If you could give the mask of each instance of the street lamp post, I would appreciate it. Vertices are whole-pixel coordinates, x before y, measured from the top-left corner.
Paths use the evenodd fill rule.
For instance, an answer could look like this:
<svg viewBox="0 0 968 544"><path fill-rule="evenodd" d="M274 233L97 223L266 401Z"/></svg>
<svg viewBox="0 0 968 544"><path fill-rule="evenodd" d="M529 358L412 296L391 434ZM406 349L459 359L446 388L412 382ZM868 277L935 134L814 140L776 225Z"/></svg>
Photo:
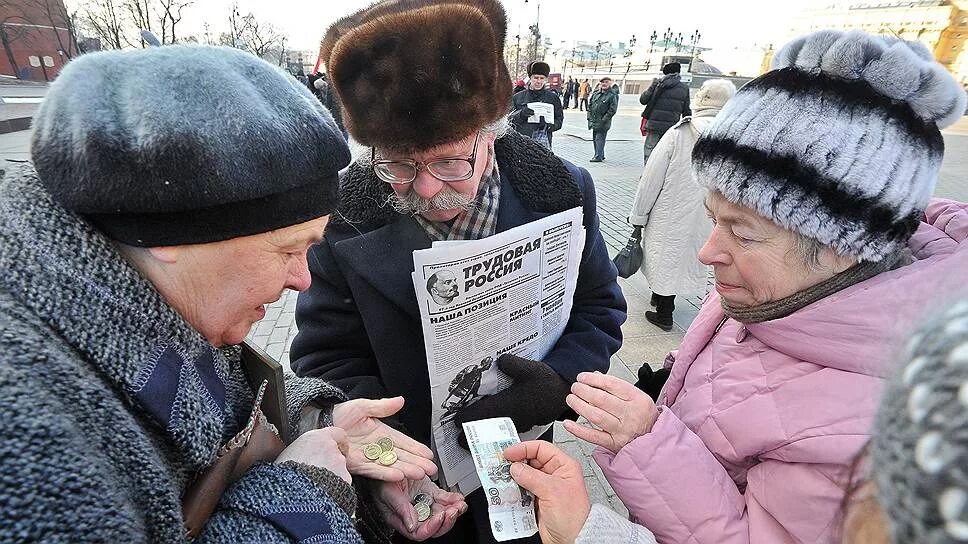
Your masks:
<svg viewBox="0 0 968 544"><path fill-rule="evenodd" d="M691 64L695 64L696 53L696 49L698 45L701 35L697 28L690 37L690 41L692 46Z"/></svg>

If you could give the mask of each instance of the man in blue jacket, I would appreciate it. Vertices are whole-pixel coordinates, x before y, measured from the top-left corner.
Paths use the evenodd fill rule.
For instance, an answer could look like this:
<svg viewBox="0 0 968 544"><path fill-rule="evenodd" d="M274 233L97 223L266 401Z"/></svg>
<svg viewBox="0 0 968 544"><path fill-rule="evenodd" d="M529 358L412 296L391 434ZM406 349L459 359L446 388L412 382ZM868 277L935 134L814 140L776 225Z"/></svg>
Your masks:
<svg viewBox="0 0 968 544"><path fill-rule="evenodd" d="M618 350L627 309L600 231L593 182L587 171L563 161L527 137L507 129L503 122L511 99L510 79L502 57L506 20L499 2L490 0L471 6L440 1L414 10L392 2L379 3L334 24L323 39L322 50L332 86L342 99L347 129L357 141L371 148L340 177L341 204L322 241L309 252L312 285L299 299L296 315L299 332L290 350L294 369L298 375L323 377L355 399L405 395L407 403L393 422L419 441L431 445L431 394L419 312L412 279L413 251L431 247L432 241L480 239L580 205L587 232L572 311L561 339L541 362L504 354L496 360L497 366L515 381L506 390L480 400L455 413L456 423L507 415L521 431L559 419L568 412L564 399L580 371L608 370L610 356ZM493 542L484 494L480 491L468 495L469 513L458 519L454 529L435 542Z"/></svg>

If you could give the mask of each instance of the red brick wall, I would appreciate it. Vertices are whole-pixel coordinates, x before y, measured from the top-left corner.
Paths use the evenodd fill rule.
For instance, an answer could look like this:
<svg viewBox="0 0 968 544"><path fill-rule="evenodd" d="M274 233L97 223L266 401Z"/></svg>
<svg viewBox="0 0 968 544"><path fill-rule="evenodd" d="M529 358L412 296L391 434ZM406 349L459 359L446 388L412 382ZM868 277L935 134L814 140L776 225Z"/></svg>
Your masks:
<svg viewBox="0 0 968 544"><path fill-rule="evenodd" d="M64 19L65 12L62 0L5 0L0 3L0 27L2 42L0 49L0 74L36 81L53 80L70 56L76 56L77 52L76 46L66 29L67 23ZM43 64L44 57L49 57L53 66L32 66L30 62L31 57L35 57ZM59 50L65 53L60 55Z"/></svg>

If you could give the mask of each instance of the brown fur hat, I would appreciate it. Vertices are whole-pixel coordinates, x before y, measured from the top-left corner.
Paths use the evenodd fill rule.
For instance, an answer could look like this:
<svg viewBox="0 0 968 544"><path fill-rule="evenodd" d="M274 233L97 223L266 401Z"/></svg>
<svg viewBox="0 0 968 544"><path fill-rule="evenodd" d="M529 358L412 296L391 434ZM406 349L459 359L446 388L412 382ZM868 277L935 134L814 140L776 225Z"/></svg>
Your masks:
<svg viewBox="0 0 968 544"><path fill-rule="evenodd" d="M338 21L329 28L321 44L321 56L324 60L332 87L343 104L344 122L349 133L361 144L404 152L423 150L464 138L506 114L509 108L512 88L503 53L506 30L506 18L502 6L495 0L384 0Z"/></svg>

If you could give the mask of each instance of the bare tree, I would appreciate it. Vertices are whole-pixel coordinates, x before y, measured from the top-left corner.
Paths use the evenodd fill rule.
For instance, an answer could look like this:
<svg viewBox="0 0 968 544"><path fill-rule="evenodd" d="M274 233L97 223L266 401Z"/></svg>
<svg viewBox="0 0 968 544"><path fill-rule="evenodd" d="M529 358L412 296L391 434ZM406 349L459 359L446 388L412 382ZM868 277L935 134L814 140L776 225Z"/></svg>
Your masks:
<svg viewBox="0 0 968 544"><path fill-rule="evenodd" d="M128 15L135 30L147 30L153 32L152 21L154 19L151 6L152 0L124 0L123 6ZM143 48L146 46L144 39L140 37L140 31L138 34L139 38L138 45Z"/></svg>
<svg viewBox="0 0 968 544"><path fill-rule="evenodd" d="M107 49L119 49L131 44L127 37L127 31L121 7L115 0L87 0L80 10L80 22L84 30L95 37L100 39L102 48Z"/></svg>
<svg viewBox="0 0 968 544"><path fill-rule="evenodd" d="M161 39L162 43L174 43L177 41L176 30L176 25L183 19L183 10L193 4L193 0L157 0L159 4Z"/></svg>
<svg viewBox="0 0 968 544"><path fill-rule="evenodd" d="M258 20L252 12L243 15L238 11L238 6L233 4L229 17L229 32L222 33L219 38L219 43L248 51L261 58L273 61L278 50L284 42L285 38L276 27L263 21ZM284 51L280 56L280 60L284 55Z"/></svg>

